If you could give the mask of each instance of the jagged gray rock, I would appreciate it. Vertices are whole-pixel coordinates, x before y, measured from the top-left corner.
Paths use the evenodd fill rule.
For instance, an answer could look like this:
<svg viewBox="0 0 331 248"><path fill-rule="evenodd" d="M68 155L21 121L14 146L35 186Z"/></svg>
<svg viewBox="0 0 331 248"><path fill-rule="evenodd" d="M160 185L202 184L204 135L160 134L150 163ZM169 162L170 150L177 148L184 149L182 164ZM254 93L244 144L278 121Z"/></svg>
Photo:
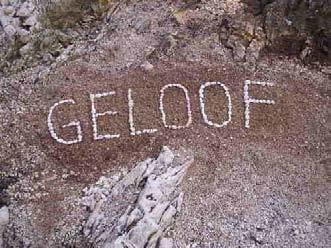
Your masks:
<svg viewBox="0 0 331 248"><path fill-rule="evenodd" d="M3 207L1 208L0 209L0 247L3 247L3 235L5 228L9 222L9 211L7 207Z"/></svg>
<svg viewBox="0 0 331 248"><path fill-rule="evenodd" d="M101 177L97 184L85 190L85 196L82 203L89 209L90 213L84 228L84 234L92 243L98 247L110 247L114 248L135 247L155 247L159 243L168 248L172 243L171 239L167 239L163 238L163 234L172 222L175 216L180 210L183 194L179 192L178 187L184 176L188 167L193 163L193 156L174 155L176 154L165 146L157 159L148 159L140 163L126 175L121 178L118 176L109 178Z"/></svg>

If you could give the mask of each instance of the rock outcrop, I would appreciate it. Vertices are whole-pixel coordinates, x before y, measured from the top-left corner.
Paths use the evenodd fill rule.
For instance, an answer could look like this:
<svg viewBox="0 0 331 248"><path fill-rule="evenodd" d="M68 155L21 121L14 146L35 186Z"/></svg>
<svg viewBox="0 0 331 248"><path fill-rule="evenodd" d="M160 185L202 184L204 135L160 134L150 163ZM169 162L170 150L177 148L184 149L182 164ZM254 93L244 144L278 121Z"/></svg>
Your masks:
<svg viewBox="0 0 331 248"><path fill-rule="evenodd" d="M191 156L186 157L176 156L169 148L165 147L157 159L148 159L140 163L126 175L122 177L101 178L96 185L91 187L85 191L86 196L83 199L83 203L88 209L90 213L84 229L84 234L92 243L98 247L114 247L118 248L131 247L158 247L168 247L172 243L171 239L164 237L165 231L171 224L175 216L180 210L183 197L183 193L180 193L178 187L185 174L187 169L194 160Z"/></svg>
<svg viewBox="0 0 331 248"><path fill-rule="evenodd" d="M38 11L32 0L28 1L24 1L21 5L19 1L14 2L12 1L2 1L0 5L0 23L4 31L7 35L10 40L19 39L19 41L25 44L29 41L29 35L36 29L41 27L37 19L38 17Z"/></svg>
<svg viewBox="0 0 331 248"><path fill-rule="evenodd" d="M305 0L294 0L290 1L284 0L279 1L269 0L256 0L254 1L247 1L253 8L253 12L257 15L262 16L266 35L268 41L267 47L272 51L293 55L299 55L300 59L306 62L317 62L315 61L325 62L330 61L331 55L330 51L331 47L331 18L330 14L331 8L330 1L326 0L317 1Z"/></svg>

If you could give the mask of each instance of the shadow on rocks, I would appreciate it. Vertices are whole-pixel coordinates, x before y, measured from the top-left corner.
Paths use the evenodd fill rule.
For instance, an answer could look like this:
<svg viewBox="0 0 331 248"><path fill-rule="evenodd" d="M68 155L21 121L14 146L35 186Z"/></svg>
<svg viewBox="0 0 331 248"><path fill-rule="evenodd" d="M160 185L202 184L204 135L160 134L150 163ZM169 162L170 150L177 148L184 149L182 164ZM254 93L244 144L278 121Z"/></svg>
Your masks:
<svg viewBox="0 0 331 248"><path fill-rule="evenodd" d="M308 64L318 62L325 64L330 64L331 58L330 50L331 46L331 3L327 0L314 1L306 0L290 0L292 1L282 0L277 1L271 0L243 0L247 5L247 10L257 16L262 17L263 21L264 30L267 36L268 43L265 49L265 53L275 53L293 56L298 56L304 63Z"/></svg>

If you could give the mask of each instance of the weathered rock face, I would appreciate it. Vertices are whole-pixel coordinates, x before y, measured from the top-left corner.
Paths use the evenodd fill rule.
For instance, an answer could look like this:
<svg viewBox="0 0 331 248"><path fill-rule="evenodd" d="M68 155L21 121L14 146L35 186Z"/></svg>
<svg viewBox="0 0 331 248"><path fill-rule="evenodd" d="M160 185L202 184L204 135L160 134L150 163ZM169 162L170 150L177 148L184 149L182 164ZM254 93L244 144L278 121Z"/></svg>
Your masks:
<svg viewBox="0 0 331 248"><path fill-rule="evenodd" d="M131 39L139 39L140 35L154 33L143 38L160 45L142 49L141 44L139 49L151 58L167 56L171 56L175 50L183 50L183 55L192 60L202 57L205 49L213 47L218 54L230 60L255 64L260 58L263 51L294 55L299 57L306 63L317 61L328 63L330 59L330 5L328 1L279 1L265 0L243 1L223 1L212 3L205 3L200 1L186 2L177 1L169 6L172 11L165 15L154 16L147 14L138 19L133 16L123 16L117 19L115 13L121 4L115 1L79 0L61 1L27 0L29 1L4 1L0 3L0 28L3 32L0 36L0 73L5 75L25 69L44 65L48 66L63 62L70 57L76 57L78 53L91 48L81 47L77 48L80 33L96 42L97 37L106 30L121 33L119 37L115 36L113 42L116 48L120 43L128 29L133 28L139 37L132 36ZM188 40L194 40L198 38L205 41L200 46L200 51L192 55L186 49ZM165 27L159 24L168 22L169 16L173 18L172 24ZM151 2L148 7L152 8L162 6ZM167 13L167 5L162 4L163 13ZM244 11L246 3L252 11ZM134 11L132 6L128 4L128 11ZM142 55L135 51L129 55ZM104 21L108 27L104 27L100 20ZM124 56L129 56L128 52L123 52ZM126 63L132 63L132 57ZM179 29L172 25L180 25ZM213 41L218 35L218 41ZM126 48L131 51L136 48Z"/></svg>
<svg viewBox="0 0 331 248"><path fill-rule="evenodd" d="M328 63L331 59L330 51L331 49L331 7L330 1L326 0L317 1L303 0L283 1L258 0L256 1L247 1L251 6L255 14L263 16L265 30L268 41L267 47L275 52L295 55L299 55L302 60L308 62L319 61Z"/></svg>
<svg viewBox="0 0 331 248"><path fill-rule="evenodd" d="M10 44L9 45L22 47L30 42L31 38L33 34L36 30L40 29L40 24L38 18L39 13L34 1L31 0L27 1L17 1L13 2L7 1L2 1L0 4L0 25L4 32Z"/></svg>
<svg viewBox="0 0 331 248"><path fill-rule="evenodd" d="M157 159L149 159L140 163L127 174L123 177L101 178L96 185L86 189L83 203L88 209L90 213L84 228L84 234L90 242L98 247L116 247L120 248L129 247L158 247L157 244L168 241L162 241L165 231L173 221L175 216L180 210L183 199L183 196L178 189L181 181L188 167L193 161L193 157L186 157L182 154L176 155L165 146Z"/></svg>
<svg viewBox="0 0 331 248"><path fill-rule="evenodd" d="M0 34L0 44L3 45L0 49L0 74L7 75L11 73L16 73L22 70L44 64L49 65L61 60L60 55L69 49L73 39L78 37L77 31L82 32L84 28L78 27L74 30L73 26L78 26L76 22L84 23L94 21L96 12L103 6L98 0L87 1L83 0L78 1L76 0L65 1L59 0L24 0L19 1L2 1L0 4L0 31L4 30ZM70 27L64 25L71 19ZM96 9L88 12L93 6ZM63 25L56 26L55 23L59 23Z"/></svg>
<svg viewBox="0 0 331 248"><path fill-rule="evenodd" d="M23 57L26 58L19 65L20 68L27 63L32 63L31 55L35 49L34 44L35 34L40 30L41 26L39 19L40 12L34 0L29 0L27 1L1 1L0 6L0 34L3 29L3 36L0 35L0 44L3 45L0 50L0 75L7 71L15 71L16 61Z"/></svg>

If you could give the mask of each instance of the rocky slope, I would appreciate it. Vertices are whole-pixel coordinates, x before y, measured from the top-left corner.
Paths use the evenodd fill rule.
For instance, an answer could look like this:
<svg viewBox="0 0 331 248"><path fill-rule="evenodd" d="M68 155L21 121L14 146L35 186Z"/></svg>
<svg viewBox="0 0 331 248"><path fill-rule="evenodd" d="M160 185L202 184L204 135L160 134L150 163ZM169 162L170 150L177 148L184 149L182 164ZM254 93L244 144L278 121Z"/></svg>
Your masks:
<svg viewBox="0 0 331 248"><path fill-rule="evenodd" d="M330 240L328 219L330 165L330 128L328 121L330 99L330 4L329 0L313 1L304 0L286 1L241 0L197 1L115 1L73 0L67 1L1 0L0 8L0 247L326 247ZM228 89L231 97L232 119L228 126L217 128L206 125L201 109L199 91L201 84L210 81L221 81ZM181 84L187 88L191 103L192 122L188 128L172 130L164 126L159 106L161 88L167 84ZM90 94L115 91L117 97L109 101L119 114L110 120L101 119L99 124L103 132L116 132L122 136L117 140L101 141L93 139L93 125ZM56 130L74 120L82 126L82 142L69 146L57 143L50 135L47 118L51 105L65 99L75 99L75 105L63 107L54 117ZM252 106L251 129L245 128L244 82L248 79L275 83L273 87L252 86L255 98L274 99L275 105ZM186 123L188 111L182 94L174 90L172 98L165 96L165 111L177 127ZM226 118L227 99L211 90L206 92L206 109L212 123ZM158 132L134 136L131 132L154 127ZM69 128L59 133L64 138L72 140L76 133ZM96 106L101 111L109 111L109 103L100 101ZM128 95L131 91L131 106Z"/></svg>

